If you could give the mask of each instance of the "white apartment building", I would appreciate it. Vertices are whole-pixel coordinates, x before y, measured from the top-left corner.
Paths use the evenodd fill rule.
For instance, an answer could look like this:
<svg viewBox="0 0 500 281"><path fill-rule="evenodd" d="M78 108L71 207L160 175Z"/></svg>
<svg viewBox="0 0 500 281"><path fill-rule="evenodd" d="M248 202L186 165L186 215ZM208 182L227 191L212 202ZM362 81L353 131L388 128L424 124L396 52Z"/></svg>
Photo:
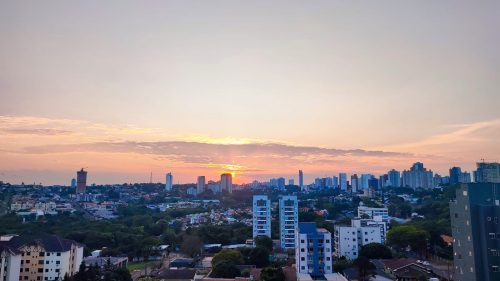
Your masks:
<svg viewBox="0 0 500 281"><path fill-rule="evenodd" d="M357 216L360 218L363 218L363 216L368 216L368 218L373 219L377 219L379 216L383 222L388 222L389 218L388 212L388 208L382 207L384 208L376 208L364 206L362 202L358 207L358 212Z"/></svg>
<svg viewBox="0 0 500 281"><path fill-rule="evenodd" d="M266 195L254 195L253 198L253 238L260 236L267 236L271 238L271 205L270 201Z"/></svg>
<svg viewBox="0 0 500 281"><path fill-rule="evenodd" d="M359 254L359 251L364 244L377 243L383 244L385 242L386 224L385 222L360 219L353 219L351 222L351 226L335 226L334 240L335 248L334 253L336 257L344 257L348 259L353 260L357 258Z"/></svg>
<svg viewBox="0 0 500 281"><path fill-rule="evenodd" d="M20 259L18 259L18 276L16 280L39 281L58 280L63 279L65 275L72 276L78 271L83 258L83 246L73 241L61 238L54 235L49 235L45 236L34 237L28 236L12 236L0 238L0 247L8 247L15 250L20 253Z"/></svg>
<svg viewBox="0 0 500 281"><path fill-rule="evenodd" d="M21 261L21 253L14 249L7 246L0 245L0 280L3 281L15 280L15 281L19 280L20 267Z"/></svg>

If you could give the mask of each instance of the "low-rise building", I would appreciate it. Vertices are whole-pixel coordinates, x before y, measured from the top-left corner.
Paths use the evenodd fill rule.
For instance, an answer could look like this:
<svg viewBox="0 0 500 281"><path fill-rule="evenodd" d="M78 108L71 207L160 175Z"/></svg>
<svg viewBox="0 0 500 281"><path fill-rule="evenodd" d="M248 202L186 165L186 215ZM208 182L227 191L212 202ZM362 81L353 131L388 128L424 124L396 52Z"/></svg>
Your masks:
<svg viewBox="0 0 500 281"><path fill-rule="evenodd" d="M65 239L54 235L45 235L41 236L5 236L0 239L0 246L11 248L21 253L19 276L18 280L40 281L43 280L58 280L66 275L71 276L77 272L83 259L83 245L79 244L74 241Z"/></svg>

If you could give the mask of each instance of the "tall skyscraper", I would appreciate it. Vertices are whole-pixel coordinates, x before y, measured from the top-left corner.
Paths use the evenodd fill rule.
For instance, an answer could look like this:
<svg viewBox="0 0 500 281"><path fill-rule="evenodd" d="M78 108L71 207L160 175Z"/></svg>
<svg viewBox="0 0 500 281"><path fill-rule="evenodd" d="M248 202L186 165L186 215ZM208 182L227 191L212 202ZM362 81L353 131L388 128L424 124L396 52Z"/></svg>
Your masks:
<svg viewBox="0 0 500 281"><path fill-rule="evenodd" d="M76 189L77 183L76 178L72 178L71 183L71 187L72 189Z"/></svg>
<svg viewBox="0 0 500 281"><path fill-rule="evenodd" d="M423 163L417 162L412 166L409 171L404 169L402 179L402 185L406 187L417 188L434 188L433 179L433 171L425 169Z"/></svg>
<svg viewBox="0 0 500 281"><path fill-rule="evenodd" d="M253 238L260 236L267 236L271 239L271 205L270 201L266 195L254 195L253 198Z"/></svg>
<svg viewBox="0 0 500 281"><path fill-rule="evenodd" d="M374 176L370 174L361 174L361 176L359 184L359 188L362 190L363 190L369 187L369 180Z"/></svg>
<svg viewBox="0 0 500 281"><path fill-rule="evenodd" d="M297 230L297 235L295 252L296 258L296 270L298 274L309 274L313 277L323 277L324 274L333 274L332 261L332 246L331 233L325 229L321 228L317 228L315 223L299 223Z"/></svg>
<svg viewBox="0 0 500 281"><path fill-rule="evenodd" d="M461 182L460 180L461 178L462 172L460 167L451 167L449 171L450 180L450 184L457 184Z"/></svg>
<svg viewBox="0 0 500 281"><path fill-rule="evenodd" d="M299 170L299 185L300 191L306 191L304 190L303 179L303 171L301 170Z"/></svg>
<svg viewBox="0 0 500 281"><path fill-rule="evenodd" d="M342 191L346 191L347 189L347 174L345 173L339 173L339 184L340 188Z"/></svg>
<svg viewBox="0 0 500 281"><path fill-rule="evenodd" d="M85 193L86 189L87 171L84 171L83 167L80 171L77 171L77 180L76 193Z"/></svg>
<svg viewBox="0 0 500 281"><path fill-rule="evenodd" d="M197 195L198 195L204 192L205 190L205 176L198 176L197 181L197 187L196 192L197 190Z"/></svg>
<svg viewBox="0 0 500 281"><path fill-rule="evenodd" d="M281 196L279 199L279 205L280 227L280 243L282 249L294 249L295 245L296 233L296 229L298 225L298 203L297 196Z"/></svg>
<svg viewBox="0 0 500 281"><path fill-rule="evenodd" d="M474 178L475 182L482 183L500 183L500 163L493 163L479 162L481 163L477 163L477 169L474 173Z"/></svg>
<svg viewBox="0 0 500 281"><path fill-rule="evenodd" d="M166 182L165 189L168 193L169 192L172 190L173 182L173 177L172 172L171 174L170 172L166 174Z"/></svg>
<svg viewBox="0 0 500 281"><path fill-rule="evenodd" d="M285 188L285 178L281 177L277 179L278 185L278 187L280 190L284 190Z"/></svg>
<svg viewBox="0 0 500 281"><path fill-rule="evenodd" d="M229 173L225 173L221 175L220 185L221 189L227 191L228 193L232 193L232 175Z"/></svg>
<svg viewBox="0 0 500 281"><path fill-rule="evenodd" d="M388 175L388 186L393 187L400 187L401 185L401 177L400 172L394 169L392 169L387 173Z"/></svg>
<svg viewBox="0 0 500 281"><path fill-rule="evenodd" d="M339 188L339 180L337 176L333 176L332 179L333 188L336 189L334 188Z"/></svg>
<svg viewBox="0 0 500 281"><path fill-rule="evenodd" d="M459 281L489 281L500 280L500 184L488 183L470 183L468 184L462 184L460 188L456 190L456 199L450 203L451 229L452 229L454 258L454 280Z"/></svg>
<svg viewBox="0 0 500 281"><path fill-rule="evenodd" d="M352 176L351 174L351 192L353 193L357 193L358 189L358 178L357 174L353 174Z"/></svg>

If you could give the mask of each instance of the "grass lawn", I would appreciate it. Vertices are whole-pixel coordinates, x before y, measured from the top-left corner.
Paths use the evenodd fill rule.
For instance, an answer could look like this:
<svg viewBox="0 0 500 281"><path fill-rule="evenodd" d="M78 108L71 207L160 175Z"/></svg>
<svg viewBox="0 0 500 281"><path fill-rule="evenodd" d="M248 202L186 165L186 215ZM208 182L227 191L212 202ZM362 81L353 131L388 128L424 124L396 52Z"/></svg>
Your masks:
<svg viewBox="0 0 500 281"><path fill-rule="evenodd" d="M151 268L156 267L158 264L159 266L160 261L150 261L146 262L129 262L127 266L127 269L130 271L139 270L143 270L147 265L148 271L151 270Z"/></svg>

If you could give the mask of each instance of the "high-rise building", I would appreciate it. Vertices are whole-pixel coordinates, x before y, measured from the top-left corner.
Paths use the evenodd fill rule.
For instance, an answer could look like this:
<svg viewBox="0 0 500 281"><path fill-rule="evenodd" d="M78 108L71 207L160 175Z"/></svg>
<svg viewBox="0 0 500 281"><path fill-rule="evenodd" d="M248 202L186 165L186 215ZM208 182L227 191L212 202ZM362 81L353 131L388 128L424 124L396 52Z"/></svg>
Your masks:
<svg viewBox="0 0 500 281"><path fill-rule="evenodd" d="M253 238L260 236L267 236L271 239L271 205L270 201L266 195L254 195L253 198Z"/></svg>
<svg viewBox="0 0 500 281"><path fill-rule="evenodd" d="M296 235L296 229L298 225L298 203L297 196L281 196L279 199L279 206L280 228L280 243L282 249L294 249L295 245Z"/></svg>
<svg viewBox="0 0 500 281"><path fill-rule="evenodd" d="M339 188L339 178L337 176L333 176L332 178L333 186L334 189Z"/></svg>
<svg viewBox="0 0 500 281"><path fill-rule="evenodd" d="M343 191L347 191L347 174L345 173L339 173L339 181L340 189Z"/></svg>
<svg viewBox="0 0 500 281"><path fill-rule="evenodd" d="M493 163L479 162L481 163L477 163L477 169L474 173L474 181L480 183L500 183L500 163Z"/></svg>
<svg viewBox="0 0 500 281"><path fill-rule="evenodd" d="M332 261L332 246L331 233L325 229L321 228L317 228L315 223L299 223L297 228L295 253L296 257L296 269L298 274L308 274L312 276L321 278L326 274L333 274Z"/></svg>
<svg viewBox="0 0 500 281"><path fill-rule="evenodd" d="M221 175L221 176L220 184L221 190L226 191L229 193L232 193L232 175L229 173L225 173Z"/></svg>
<svg viewBox="0 0 500 281"><path fill-rule="evenodd" d="M76 189L77 183L76 178L72 178L71 183L71 187L72 189Z"/></svg>
<svg viewBox="0 0 500 281"><path fill-rule="evenodd" d="M462 172L462 174L460 176L460 183L470 183L472 182L471 178L471 174L468 172Z"/></svg>
<svg viewBox="0 0 500 281"><path fill-rule="evenodd" d="M369 187L369 181L372 177L373 179L373 175L369 174L361 174L361 176L359 184L359 188L362 190L363 190Z"/></svg>
<svg viewBox="0 0 500 281"><path fill-rule="evenodd" d="M280 190L284 190L285 188L285 178L281 177L277 179L278 187Z"/></svg>
<svg viewBox="0 0 500 281"><path fill-rule="evenodd" d="M303 171L301 170L299 170L299 187L300 191L306 191L304 190L303 177Z"/></svg>
<svg viewBox="0 0 500 281"><path fill-rule="evenodd" d="M388 180L388 175L386 174L379 176L378 188L380 189L387 186Z"/></svg>
<svg viewBox="0 0 500 281"><path fill-rule="evenodd" d="M462 172L460 167L453 167L449 169L450 183L451 184L457 184L461 182L460 180L461 178Z"/></svg>
<svg viewBox="0 0 500 281"><path fill-rule="evenodd" d="M368 180L368 186L369 188L373 188L374 190L378 189L379 185L379 180L374 177L373 177Z"/></svg>
<svg viewBox="0 0 500 281"><path fill-rule="evenodd" d="M288 181L288 185L293 186L294 184L294 179L289 179Z"/></svg>
<svg viewBox="0 0 500 281"><path fill-rule="evenodd" d="M388 177L388 186L393 187L400 187L401 185L401 177L400 172L394 169L392 169L387 173Z"/></svg>
<svg viewBox="0 0 500 281"><path fill-rule="evenodd" d="M87 171L84 171L83 167L80 171L77 171L77 180L76 193L85 193L86 189Z"/></svg>
<svg viewBox="0 0 500 281"><path fill-rule="evenodd" d="M170 172L166 174L166 182L165 189L168 193L169 192L172 190L173 182L173 177L172 172L171 174Z"/></svg>
<svg viewBox="0 0 500 281"><path fill-rule="evenodd" d="M402 185L406 187L415 188L434 188L433 173L431 170L427 170L421 162L417 162L408 170L404 170L402 176Z"/></svg>
<svg viewBox="0 0 500 281"><path fill-rule="evenodd" d="M198 195L204 192L205 190L205 176L198 176L197 181L197 187L196 191L197 195Z"/></svg>
<svg viewBox="0 0 500 281"><path fill-rule="evenodd" d="M353 193L357 193L359 187L358 186L358 178L357 174L353 174L352 176L351 174L351 192Z"/></svg>
<svg viewBox="0 0 500 281"><path fill-rule="evenodd" d="M450 206L451 226L453 239L454 263L454 280L459 281L489 281L500 280L500 184L488 183L471 183L467 184L462 184L460 188L456 190L456 199L450 202Z"/></svg>
<svg viewBox="0 0 500 281"><path fill-rule="evenodd" d="M62 280L65 275L72 276L78 271L83 258L83 245L76 243L75 241L64 239L54 235L43 235L34 237L30 236L11 236L2 236L0 239L0 249L10 248L21 254L21 259L16 259L18 270L18 279L5 279L10 281L13 280Z"/></svg>

